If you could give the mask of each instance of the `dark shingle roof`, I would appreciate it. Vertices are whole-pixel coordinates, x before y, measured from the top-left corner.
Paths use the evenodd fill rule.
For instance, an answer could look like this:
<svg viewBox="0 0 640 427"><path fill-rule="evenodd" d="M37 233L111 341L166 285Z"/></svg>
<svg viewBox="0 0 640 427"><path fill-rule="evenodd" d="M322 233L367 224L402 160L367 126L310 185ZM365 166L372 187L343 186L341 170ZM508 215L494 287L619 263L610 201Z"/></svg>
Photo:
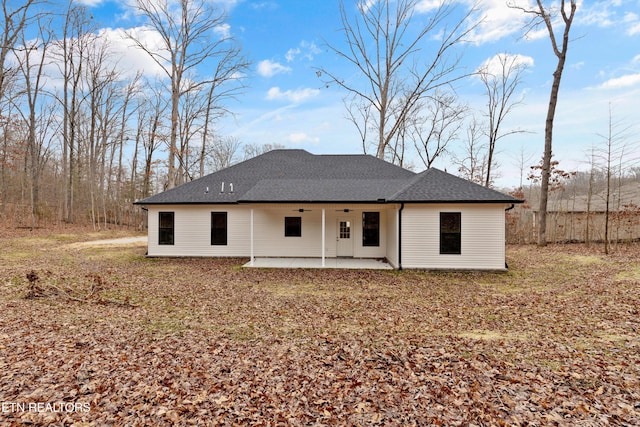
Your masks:
<svg viewBox="0 0 640 427"><path fill-rule="evenodd" d="M274 150L137 202L142 205L163 204L208 204L254 202L359 202L396 201L426 202L449 201L476 202L520 202L511 197L434 169L417 174L369 155L315 155L303 150Z"/></svg>
<svg viewBox="0 0 640 427"><path fill-rule="evenodd" d="M500 192L452 175L435 168L431 168L419 174L418 174L399 191L390 197L390 201L399 202L412 202L433 203L446 202L483 203L492 202L521 203L522 201Z"/></svg>
<svg viewBox="0 0 640 427"><path fill-rule="evenodd" d="M246 202L269 202L275 200L281 202L376 202L386 200L386 196L395 192L406 184L407 179L326 179L322 180L304 179L271 179L259 181L253 188L243 195L242 200Z"/></svg>

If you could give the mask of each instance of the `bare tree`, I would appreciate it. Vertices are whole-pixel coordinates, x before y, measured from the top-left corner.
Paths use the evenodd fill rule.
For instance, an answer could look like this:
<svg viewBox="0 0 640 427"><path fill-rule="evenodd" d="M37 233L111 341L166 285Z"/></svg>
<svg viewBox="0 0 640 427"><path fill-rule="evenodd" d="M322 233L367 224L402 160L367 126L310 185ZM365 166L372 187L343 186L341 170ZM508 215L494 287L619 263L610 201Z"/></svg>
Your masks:
<svg viewBox="0 0 640 427"><path fill-rule="evenodd" d="M395 137L392 141L387 150L390 154L390 160L392 163L404 168L412 169L412 167L408 167L405 163L405 157L407 146L406 142L409 137L409 130L407 127L406 123L399 128L397 133Z"/></svg>
<svg viewBox="0 0 640 427"><path fill-rule="evenodd" d="M199 119L202 114L204 109L203 98L197 91L193 90L185 93L181 105L179 125L178 129L179 143L177 154L178 165L176 173L176 185L192 180L195 173L194 169L199 161L196 157L195 161L192 157L192 140L196 138L196 135L202 131L202 123Z"/></svg>
<svg viewBox="0 0 640 427"><path fill-rule="evenodd" d="M459 70L457 58L450 55L456 46L463 42L465 37L475 26L469 24L472 11L458 15L453 1L444 1L432 11L425 24L414 22L418 0L381 0L373 2L358 1L358 15L352 20L342 2L340 8L342 31L346 39L346 48L328 45L329 49L355 68L359 74L357 79L347 80L324 68L318 69L318 75L328 83L334 83L351 94L356 109L365 109L357 115L351 110L351 118L365 121L356 123L361 135L365 135L364 130L373 129L376 137L375 145L376 157L383 159L402 129L406 129L405 123L420 101L437 89L446 87L464 76ZM375 114L368 109L375 109Z"/></svg>
<svg viewBox="0 0 640 427"><path fill-rule="evenodd" d="M285 146L277 143L273 144L266 143L261 145L257 144L243 144L243 160L251 159L252 158L276 149L282 149L286 148Z"/></svg>
<svg viewBox="0 0 640 427"><path fill-rule="evenodd" d="M449 143L459 138L459 133L463 126L468 109L465 105L458 103L455 95L436 90L434 96L429 98L425 107L419 108L422 113L415 116L411 124L411 138L414 142L415 149L426 168L430 168L435 160L447 151Z"/></svg>
<svg viewBox="0 0 640 427"><path fill-rule="evenodd" d="M524 145L521 145L519 152L512 156L515 162L514 165L518 168L519 172L519 188L523 190L525 171L529 167L534 156L534 154L527 152Z"/></svg>
<svg viewBox="0 0 640 427"><path fill-rule="evenodd" d="M586 208L585 235L585 243L590 246L591 234L591 211L593 194L594 190L595 172L596 165L595 154L595 148L592 146L589 163L590 168L589 168L587 189Z"/></svg>
<svg viewBox="0 0 640 427"><path fill-rule="evenodd" d="M470 181L481 184L485 181L487 165L486 145L481 141L482 129L477 120L474 117L467 126L467 138L462 155L454 155L453 162L458 168L458 175Z"/></svg>
<svg viewBox="0 0 640 427"><path fill-rule="evenodd" d="M2 33L0 36L0 100L4 99L4 90L7 83L7 79L13 74L11 70L5 68L6 61L12 51L23 36L23 32L27 24L36 17L29 14L32 7L41 2L38 0L25 0L21 1L9 0L1 0L2 12Z"/></svg>
<svg viewBox="0 0 640 427"><path fill-rule="evenodd" d="M37 115L43 104L40 99L44 94L42 88L45 78L43 71L48 59L48 49L51 43L51 32L46 28L50 27L49 22L42 22L43 15L37 18L38 36L35 40L27 41L24 32L21 33L21 43L23 48L16 57L21 76L24 84L23 97L27 104L27 111L21 113L28 129L27 136L27 155L29 167L30 191L32 227L34 228L40 199L40 179L44 161L48 153L48 145L42 137L47 134L46 130L51 124L51 115L49 110L42 116ZM47 117L43 122L42 117Z"/></svg>
<svg viewBox="0 0 640 427"><path fill-rule="evenodd" d="M166 75L169 80L171 109L167 188L173 188L176 183L176 157L178 153L179 124L181 101L186 93L215 82L217 87L225 82L230 83L236 82L240 74L250 65L238 53L238 48L232 44L233 40L229 35L223 35L217 39L212 39L212 35L218 27L222 27L226 18L224 11L214 9L211 3L204 0L181 0L174 2L167 0L137 0L138 10L147 18L149 26L161 37L161 46L157 48L146 44L142 39L130 34L130 39L153 59ZM227 72L212 77L201 79L196 79L196 68L213 58L217 59ZM226 81L215 81L216 76L222 76Z"/></svg>
<svg viewBox="0 0 640 427"><path fill-rule="evenodd" d="M224 101L235 98L236 96L244 87L243 81L237 78L237 74L247 68L249 65L240 55L240 51L236 49L229 49L220 53L224 56L217 64L208 84L204 112L205 122L202 131L202 142L200 162L200 176L204 176L204 159L208 142L211 132L212 125L218 118L231 113L228 109L224 107ZM229 85L228 82L234 82L234 85Z"/></svg>
<svg viewBox="0 0 640 427"><path fill-rule="evenodd" d="M118 137L118 163L116 179L116 186L115 199L119 205L116 210L116 214L115 223L121 224L123 215L120 211L122 210L122 191L123 187L122 183L124 171L124 149L125 145L129 140L127 129L127 124L137 109L137 106L132 109L129 107L138 91L141 75L140 73L136 73L135 77L125 86L123 93L123 103L121 109L121 116ZM138 147L136 143L133 156L132 164L136 164L137 160L137 151ZM133 169L131 183L134 183L135 172Z"/></svg>
<svg viewBox="0 0 640 427"><path fill-rule="evenodd" d="M621 124L613 121L613 114L610 105L607 126L607 133L603 135L599 135L604 142L604 147L598 151L600 159L602 163L602 169L605 175L605 212L604 235L604 254L610 253L610 241L611 199L613 188L612 180L616 172L614 161L619 157L619 169L618 173L622 176L623 160L625 156L625 144L626 135L630 127L621 127ZM621 181L618 181L619 187Z"/></svg>
<svg viewBox="0 0 640 427"><path fill-rule="evenodd" d="M168 107L169 109L168 101L162 97L159 89L149 84L149 88L145 92L151 92L155 95L144 102L142 107L138 115L138 127L145 130L138 135L142 140L142 146L144 154L144 165L142 189L142 197L148 197L151 193L151 179L155 153L162 143L168 140L167 129L162 119Z"/></svg>
<svg viewBox="0 0 640 427"><path fill-rule="evenodd" d="M209 154L214 171L224 169L235 164L238 160L238 151L241 145L241 141L236 138L231 136L222 138L214 142Z"/></svg>
<svg viewBox="0 0 640 427"><path fill-rule="evenodd" d="M0 189L1 196L0 203L0 210L4 212L8 195L7 182L7 168L12 156L9 149L9 143L14 135L15 123L9 111L15 109L13 97L17 92L10 89L14 84L19 71L18 67L8 68L7 61L15 52L17 45L24 37L24 31L31 21L37 18L39 14L30 14L33 7L41 2L37 0L26 0L22 1L8 0L1 0L2 13L0 19L2 31L0 37L0 118L3 128L2 173L2 179ZM12 92L7 98L8 90Z"/></svg>
<svg viewBox="0 0 640 427"><path fill-rule="evenodd" d="M372 123L372 104L367 102L367 101L354 95L349 98L345 98L343 102L347 110L348 117L346 118L349 120L355 125L361 141L363 153L368 155L369 147L369 131L370 123ZM320 76L323 73L319 73Z"/></svg>
<svg viewBox="0 0 640 427"><path fill-rule="evenodd" d="M91 208L90 212L92 224L95 230L98 224L98 210L97 199L102 198L102 212L106 211L106 192L104 186L108 179L106 175L111 173L106 163L109 146L113 146L112 135L117 134L116 127L118 122L116 113L118 98L117 80L118 76L110 59L109 47L104 43L98 42L97 38L88 36L90 39L87 52L83 79L89 111L87 120L89 128L86 136L83 140L88 156L88 176L89 192Z"/></svg>
<svg viewBox="0 0 640 427"><path fill-rule="evenodd" d="M492 167L495 163L496 145L499 140L510 135L524 132L516 128L505 132L502 128L504 121L514 107L522 103L523 97L513 99L517 89L521 82L523 72L526 70L526 64L520 61L519 55L498 54L493 61L486 61L477 71L480 79L484 85L487 102L487 110L485 114L488 120L487 133L488 139L487 150L487 167L484 185L488 188L492 177Z"/></svg>
<svg viewBox="0 0 640 427"><path fill-rule="evenodd" d="M66 13L61 36L57 42L61 61L57 61L63 81L62 95L60 100L63 110L62 138L63 142L62 165L62 174L65 181L61 213L63 219L70 223L74 223L75 189L77 182L79 163L79 145L80 137L79 133L81 109L84 102L81 81L84 72L86 57L90 49L89 43L95 40L91 33L93 29L90 16L85 8L71 3Z"/></svg>
<svg viewBox="0 0 640 427"><path fill-rule="evenodd" d="M10 108L16 106L10 105L0 119L0 131L1 135L0 152L0 213L5 214L7 203L9 201L10 185L13 171L18 157L17 152L17 141L24 140L21 130L23 121L18 119Z"/></svg>
<svg viewBox="0 0 640 427"><path fill-rule="evenodd" d="M539 214L538 245L544 246L547 242L546 237L546 218L549 189L549 182L552 171L551 167L553 132L554 121L560 85L568 51L570 30L574 19L577 6L577 0L561 0L559 10L564 27L561 36L561 43L559 43L553 26L554 12L550 7L545 6L541 0L536 0L537 8L529 9L512 5L533 17L524 32L528 32L541 26L546 27L554 54L557 58L557 64L553 74L553 79L545 125L545 140L542 164L541 190Z"/></svg>

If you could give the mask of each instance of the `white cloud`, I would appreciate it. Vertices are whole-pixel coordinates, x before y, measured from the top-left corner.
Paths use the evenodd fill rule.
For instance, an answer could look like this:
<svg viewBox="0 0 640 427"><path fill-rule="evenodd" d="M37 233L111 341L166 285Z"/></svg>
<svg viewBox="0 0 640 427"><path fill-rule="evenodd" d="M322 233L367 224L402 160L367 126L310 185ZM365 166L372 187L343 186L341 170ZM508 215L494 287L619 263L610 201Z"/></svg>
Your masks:
<svg viewBox="0 0 640 427"><path fill-rule="evenodd" d="M77 0L77 3L89 7L94 7L101 4L104 1L102 0Z"/></svg>
<svg viewBox="0 0 640 427"><path fill-rule="evenodd" d="M99 36L108 41L110 49L118 60L119 68L128 74L135 75L136 72L141 71L146 75L160 75L164 74L161 67L145 52L139 48L135 46L134 42L127 37L127 33L138 40L151 51L158 52L163 50L163 45L162 38L156 30L150 27L143 26L131 28L127 30L120 28L113 29L107 28L100 30Z"/></svg>
<svg viewBox="0 0 640 427"><path fill-rule="evenodd" d="M580 23L605 28L621 27L626 29L626 35L633 36L640 33L640 19L637 13L630 11L622 11L618 9L624 6L623 1L601 1L599 2L591 2L580 9L578 14L576 14L576 18Z"/></svg>
<svg viewBox="0 0 640 427"><path fill-rule="evenodd" d="M634 23L638 21L638 16L636 13L630 12L626 12L623 19L624 22L629 22Z"/></svg>
<svg viewBox="0 0 640 427"><path fill-rule="evenodd" d="M96 53L101 47L106 47L107 53L100 65L104 71L115 70L122 79L132 79L138 72L151 77L160 76L161 78L166 76L161 67L146 53L134 46L134 42L127 37L124 28L104 28L95 33ZM54 43L48 47L49 59L45 66L45 73L48 77L45 84L49 90L54 91L62 88L62 79L60 71L63 67L61 62L63 57L60 45ZM159 50L162 42L157 32L146 27L137 27L126 31L142 40L150 49Z"/></svg>
<svg viewBox="0 0 640 427"><path fill-rule="evenodd" d="M312 137L303 132L296 132L298 133L293 133L289 134L288 139L288 141L295 145L300 144L312 142L310 143L317 143L321 140L317 137Z"/></svg>
<svg viewBox="0 0 640 427"><path fill-rule="evenodd" d="M300 48L292 48L288 50L285 56L285 57L288 63L289 62L293 61L298 54L300 54L301 50Z"/></svg>
<svg viewBox="0 0 640 427"><path fill-rule="evenodd" d="M630 36L634 36L640 34L640 22L638 22L632 25L631 25L627 31L627 34Z"/></svg>
<svg viewBox="0 0 640 427"><path fill-rule="evenodd" d="M369 9L373 7L373 6L376 2L376 0L362 0L358 2L357 7L362 11L360 12L366 13Z"/></svg>
<svg viewBox="0 0 640 427"><path fill-rule="evenodd" d="M267 93L266 100L287 100L291 102L300 102L316 96L321 92L317 89L307 88L295 90L296 91L288 90L283 92L279 87L272 87Z"/></svg>
<svg viewBox="0 0 640 427"><path fill-rule="evenodd" d="M596 2L582 8L576 15L576 20L583 24L592 25L605 28L615 25L617 19L615 11L612 11L609 7L613 5L609 2Z"/></svg>
<svg viewBox="0 0 640 427"><path fill-rule="evenodd" d="M289 49L285 56L287 62L291 62L299 56L310 61L313 60L314 56L320 53L322 51L312 42L301 41L298 47Z"/></svg>
<svg viewBox="0 0 640 427"><path fill-rule="evenodd" d="M270 60L264 60L259 62L257 70L259 75L263 77L271 77L277 74L282 73L287 73L291 72L291 68Z"/></svg>
<svg viewBox="0 0 640 427"><path fill-rule="evenodd" d="M417 3L416 8L416 10L420 13L427 13L431 11L436 10L442 5L442 1L440 0L421 0Z"/></svg>
<svg viewBox="0 0 640 427"><path fill-rule="evenodd" d="M509 8L504 0L487 0L478 5L478 14L482 21L472 33L471 38L474 43L479 44L487 43L499 40L507 36L521 33L524 26L525 20L529 17L519 9Z"/></svg>
<svg viewBox="0 0 640 427"><path fill-rule="evenodd" d="M278 4L272 1L264 1L260 2L250 3L248 6L257 11L268 10L278 10Z"/></svg>
<svg viewBox="0 0 640 427"><path fill-rule="evenodd" d="M622 76L610 79L603 83L599 88L606 89L615 89L632 87L640 84L640 72L635 74L629 74Z"/></svg>
<svg viewBox="0 0 640 427"><path fill-rule="evenodd" d="M213 29L213 32L223 39L228 39L231 35L231 27L229 24L225 23L217 26Z"/></svg>
<svg viewBox="0 0 640 427"><path fill-rule="evenodd" d="M585 63L584 61L580 61L570 65L570 68L578 70L582 69L585 65Z"/></svg>
<svg viewBox="0 0 640 427"><path fill-rule="evenodd" d="M518 68L526 68L534 66L534 59L529 56L517 54L514 55L505 53L499 53L488 59L483 62L478 69L478 71L485 70L490 74L495 76L499 76L505 71L509 71L509 69Z"/></svg>
<svg viewBox="0 0 640 427"><path fill-rule="evenodd" d="M470 36L472 41L477 44L493 42L510 35L521 35L523 30L531 16L516 8L509 7L507 3L516 5L525 9L536 10L535 2L528 0L512 0L508 2L504 0L485 0L478 5L478 15L482 17L482 21ZM619 9L624 6L624 2L618 1L588 1L578 0L575 18L576 24L601 27L602 28L623 25L628 35L635 35L640 33L640 25L637 14L630 12L623 12ZM545 26L540 26L526 34L525 40L536 40L549 37ZM560 15L556 14L554 28L562 26ZM476 2L473 0L457 0L471 7ZM424 0L424 4L433 4L434 0ZM558 8L557 2L553 2L553 7ZM564 6L568 8L569 2Z"/></svg>

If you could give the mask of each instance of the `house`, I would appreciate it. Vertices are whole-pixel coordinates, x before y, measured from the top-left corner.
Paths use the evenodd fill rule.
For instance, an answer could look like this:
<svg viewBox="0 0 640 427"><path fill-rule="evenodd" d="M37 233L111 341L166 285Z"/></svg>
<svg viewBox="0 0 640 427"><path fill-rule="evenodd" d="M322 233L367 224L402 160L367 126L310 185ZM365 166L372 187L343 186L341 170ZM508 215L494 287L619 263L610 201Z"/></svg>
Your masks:
<svg viewBox="0 0 640 427"><path fill-rule="evenodd" d="M417 174L369 155L315 155L303 150L275 150L137 202L148 210L148 256L249 257L252 263L258 257L277 257L316 258L324 267L326 259L343 257L385 259L393 268L505 270L505 210L522 201L433 168Z"/></svg>

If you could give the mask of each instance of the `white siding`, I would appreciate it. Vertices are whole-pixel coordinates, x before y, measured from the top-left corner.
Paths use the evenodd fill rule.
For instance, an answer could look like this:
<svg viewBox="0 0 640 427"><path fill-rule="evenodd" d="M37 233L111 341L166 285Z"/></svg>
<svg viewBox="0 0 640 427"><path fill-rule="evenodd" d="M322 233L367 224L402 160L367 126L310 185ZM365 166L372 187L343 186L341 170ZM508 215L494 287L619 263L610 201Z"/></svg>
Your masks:
<svg viewBox="0 0 640 427"><path fill-rule="evenodd" d="M385 230L387 214L387 210L377 206L372 208L361 208L354 212L354 227L353 231L354 245L354 258L384 258L386 255L387 234ZM363 246L363 212L380 212L379 223L380 229L379 242L379 246Z"/></svg>
<svg viewBox="0 0 640 427"><path fill-rule="evenodd" d="M331 258L336 256L337 218L349 218L352 222L353 256L357 258L383 258L386 254L386 233L384 228L386 220L386 207L379 205L325 205L294 204L290 205L254 205L254 249L256 257L322 257L322 251L321 239L322 233L322 209L325 208L325 257ZM362 247L362 213L366 212L380 212L380 247ZM302 237L284 237L284 218L288 216L300 216L302 220ZM305 209L299 213L298 209ZM346 208L350 212L343 212Z"/></svg>
<svg viewBox="0 0 640 427"><path fill-rule="evenodd" d="M281 208L273 209L255 208L254 213L254 251L256 257L266 257L270 256L283 257L321 257L321 209L313 209L303 212L298 212L298 208ZM284 237L284 217L295 217L301 217L301 237Z"/></svg>
<svg viewBox="0 0 640 427"><path fill-rule="evenodd" d="M353 221L352 231L354 258L382 258L386 256L388 234L386 230L387 214L385 205L337 205L333 204L319 205L303 204L280 205L258 204L254 205L173 205L148 207L148 256L201 256L224 257L250 257L250 211L254 210L254 257L322 257L322 209L325 208L325 258L336 257L337 217L347 217ZM380 212L380 247L362 247L362 213L366 212ZM210 245L211 212L228 212L227 219L227 246L214 246ZM158 245L158 224L159 212L174 212L174 245ZM286 216L302 217L302 237L284 237L284 220Z"/></svg>
<svg viewBox="0 0 640 427"><path fill-rule="evenodd" d="M444 269L493 269L498 270L505 269L505 209L509 205L497 204L457 204L422 205L406 205L402 213L402 268ZM439 246L440 212L461 212L461 254L451 255L441 255Z"/></svg>
<svg viewBox="0 0 640 427"><path fill-rule="evenodd" d="M194 256L235 257L248 256L250 251L249 228L250 219L248 210L232 205L175 205L171 206L148 206L148 256ZM158 245L158 212L174 212L174 245ZM227 245L211 245L211 212L227 212Z"/></svg>
<svg viewBox="0 0 640 427"><path fill-rule="evenodd" d="M387 211L386 231L387 251L386 256L387 260L394 268L398 268L398 209L393 208Z"/></svg>

